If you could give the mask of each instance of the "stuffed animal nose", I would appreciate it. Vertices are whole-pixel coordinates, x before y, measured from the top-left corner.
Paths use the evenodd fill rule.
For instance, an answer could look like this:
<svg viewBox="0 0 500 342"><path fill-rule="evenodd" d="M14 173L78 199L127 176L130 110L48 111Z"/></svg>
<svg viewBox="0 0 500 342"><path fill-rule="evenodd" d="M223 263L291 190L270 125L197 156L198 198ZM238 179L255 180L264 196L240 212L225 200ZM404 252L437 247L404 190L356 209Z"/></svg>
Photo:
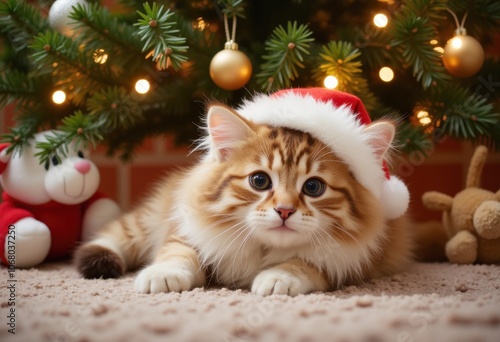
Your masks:
<svg viewBox="0 0 500 342"><path fill-rule="evenodd" d="M74 166L77 171L82 174L85 174L89 172L91 167L90 163L87 161L78 161Z"/></svg>
<svg viewBox="0 0 500 342"><path fill-rule="evenodd" d="M280 215L281 219L285 221L286 220L296 211L296 209L292 207L293 208L283 208L279 207L273 209Z"/></svg>

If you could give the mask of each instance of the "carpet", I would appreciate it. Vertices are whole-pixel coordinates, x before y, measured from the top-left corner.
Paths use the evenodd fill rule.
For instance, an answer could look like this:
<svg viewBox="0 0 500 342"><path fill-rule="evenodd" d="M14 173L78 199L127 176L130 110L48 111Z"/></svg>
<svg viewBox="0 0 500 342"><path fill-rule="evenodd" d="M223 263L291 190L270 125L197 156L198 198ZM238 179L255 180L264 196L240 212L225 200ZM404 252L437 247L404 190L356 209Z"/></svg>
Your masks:
<svg viewBox="0 0 500 342"><path fill-rule="evenodd" d="M102 280L82 280L70 263L47 263L35 269L15 271L10 279L7 268L1 267L1 288L0 341L15 341L87 342L94 341L219 341L223 342L262 341L294 341L298 342L321 341L365 341L369 342L388 341L406 342L419 341L500 341L500 265L454 265L446 263L416 263L403 273L326 293L316 293L294 297L279 295L264 298L241 290L229 290L224 288L198 289L189 292L149 295L133 293L133 273L120 279Z"/></svg>

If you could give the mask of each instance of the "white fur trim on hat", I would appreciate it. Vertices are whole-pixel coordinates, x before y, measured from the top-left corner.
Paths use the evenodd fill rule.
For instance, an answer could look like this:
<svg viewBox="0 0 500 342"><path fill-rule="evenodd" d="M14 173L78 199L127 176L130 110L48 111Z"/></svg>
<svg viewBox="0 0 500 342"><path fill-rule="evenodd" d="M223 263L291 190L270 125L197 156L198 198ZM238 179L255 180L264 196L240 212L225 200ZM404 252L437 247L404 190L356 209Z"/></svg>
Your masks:
<svg viewBox="0 0 500 342"><path fill-rule="evenodd" d="M364 130L364 125L358 120L357 116L347 104L337 107L331 103L317 100L309 95L302 95L291 92L277 96L257 95L251 100L245 101L237 111L245 118L258 124L265 124L277 127L285 127L309 133L329 146L338 157L345 161L357 180L387 207L387 218L395 218L403 214L408 206L409 196L406 186L396 178L387 180L380 160L368 142L370 137Z"/></svg>

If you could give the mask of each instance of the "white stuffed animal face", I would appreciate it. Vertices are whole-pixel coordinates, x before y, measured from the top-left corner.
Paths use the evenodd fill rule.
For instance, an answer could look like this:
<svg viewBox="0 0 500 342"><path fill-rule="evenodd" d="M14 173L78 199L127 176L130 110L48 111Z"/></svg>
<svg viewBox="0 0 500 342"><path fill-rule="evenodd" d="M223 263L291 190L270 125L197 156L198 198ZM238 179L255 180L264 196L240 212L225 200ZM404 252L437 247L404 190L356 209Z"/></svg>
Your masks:
<svg viewBox="0 0 500 342"><path fill-rule="evenodd" d="M99 172L94 163L87 159L82 151L77 151L74 144L69 145L69 153L59 162L56 158L52 158L42 166L35 154L39 151L34 147L36 142L46 141L46 135L53 134L50 130L36 134L31 146L23 150L22 155L16 154L8 159L6 168L0 177L0 182L4 190L12 197L27 204L38 205L53 201L65 204L79 204L90 198L97 190L100 180Z"/></svg>

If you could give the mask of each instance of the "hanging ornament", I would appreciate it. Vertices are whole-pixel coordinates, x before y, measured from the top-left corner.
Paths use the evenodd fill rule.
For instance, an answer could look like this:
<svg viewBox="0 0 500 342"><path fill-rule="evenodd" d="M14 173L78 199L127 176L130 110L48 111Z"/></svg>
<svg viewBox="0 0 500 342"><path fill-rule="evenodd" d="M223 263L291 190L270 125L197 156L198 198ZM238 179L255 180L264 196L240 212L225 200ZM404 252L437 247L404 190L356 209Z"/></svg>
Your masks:
<svg viewBox="0 0 500 342"><path fill-rule="evenodd" d="M228 90L235 90L244 86L249 80L252 74L252 64L248 57L242 52L238 50L238 45L235 41L236 27L236 18L234 15L233 18L232 37L229 36L228 22L227 15L224 13L224 22L227 41L225 44L224 49L216 54L212 59L210 65L210 75L213 81L221 88Z"/></svg>
<svg viewBox="0 0 500 342"><path fill-rule="evenodd" d="M456 22L457 28L455 31L455 36L449 40L444 48L443 59L444 66L450 74L459 77L468 77L477 73L482 67L484 60L484 51L480 43L474 38L467 35L464 25L467 14L466 13L460 25L455 14L450 10L448 10L453 16Z"/></svg>
<svg viewBox="0 0 500 342"><path fill-rule="evenodd" d="M74 24L76 22L69 17L73 10L73 7L79 4L85 5L88 3L84 0L56 0L51 6L48 14L48 18L50 26L55 30L64 35L68 37L74 36L76 32Z"/></svg>

